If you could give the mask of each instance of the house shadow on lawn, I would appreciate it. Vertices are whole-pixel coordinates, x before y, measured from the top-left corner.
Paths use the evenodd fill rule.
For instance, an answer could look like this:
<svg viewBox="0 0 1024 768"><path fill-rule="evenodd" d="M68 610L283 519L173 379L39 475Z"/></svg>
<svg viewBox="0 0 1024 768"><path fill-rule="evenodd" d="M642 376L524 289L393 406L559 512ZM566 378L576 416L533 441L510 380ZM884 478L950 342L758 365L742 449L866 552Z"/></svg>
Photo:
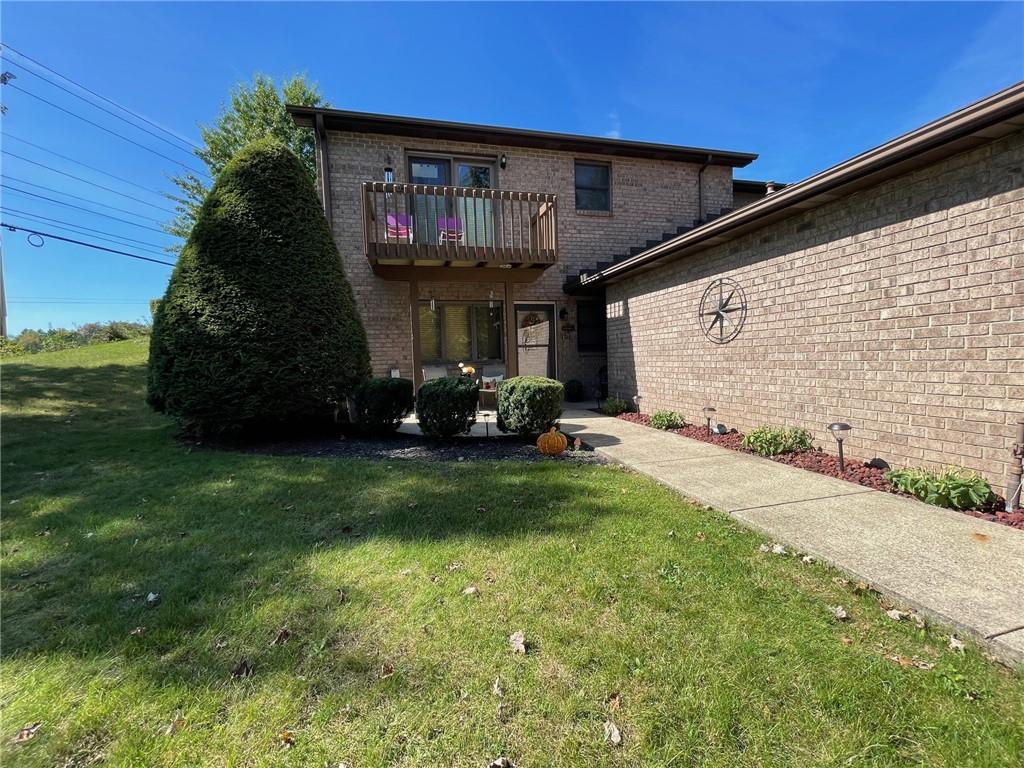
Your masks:
<svg viewBox="0 0 1024 768"><path fill-rule="evenodd" d="M380 564L383 571L425 544L480 544L493 549L527 536L584 530L601 516L624 513L612 498L602 498L591 468L552 463L367 461L268 456L191 448L175 441L171 422L150 412L143 402L145 367L50 368L19 363L4 370L4 479L2 644L9 659L68 653L85 660L116 654L133 660L132 671L163 683L202 684L224 681L241 656L249 656L263 673L296 670L303 664L302 641L270 648L274 626L302 626L302 636L337 645L339 673L372 675L373 650L345 641L344 619L335 610L366 610L371 602L356 583L325 583L309 574L311 560L336 555L341 566L362 547L381 548L391 559ZM146 604L149 592L161 595L156 607ZM345 591L345 609L336 590Z"/></svg>

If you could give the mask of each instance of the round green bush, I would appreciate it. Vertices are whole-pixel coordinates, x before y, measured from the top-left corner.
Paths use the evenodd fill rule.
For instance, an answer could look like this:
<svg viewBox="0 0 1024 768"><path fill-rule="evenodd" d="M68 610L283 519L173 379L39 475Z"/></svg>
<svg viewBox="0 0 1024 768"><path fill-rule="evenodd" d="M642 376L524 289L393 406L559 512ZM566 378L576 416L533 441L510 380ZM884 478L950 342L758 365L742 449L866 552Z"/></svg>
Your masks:
<svg viewBox="0 0 1024 768"><path fill-rule="evenodd" d="M147 402L155 409L176 417L190 433L215 435L259 426L294 427L332 420L355 386L370 374L368 342L329 227L305 167L282 143L264 139L245 147L223 168L206 197L172 275L166 293L156 307L150 350Z"/></svg>
<svg viewBox="0 0 1024 768"><path fill-rule="evenodd" d="M584 398L584 385L578 379L570 379L564 383L565 399L570 402L581 402Z"/></svg>
<svg viewBox="0 0 1024 768"><path fill-rule="evenodd" d="M564 386L559 382L549 378L534 376L521 376L508 379L499 384L497 392L498 428L504 432L513 432L523 435L534 435L545 431L554 426L561 415L564 396Z"/></svg>
<svg viewBox="0 0 1024 768"><path fill-rule="evenodd" d="M650 421L651 426L657 429L668 430L680 429L686 426L685 418L678 412L666 410L658 410L651 416Z"/></svg>
<svg viewBox="0 0 1024 768"><path fill-rule="evenodd" d="M478 404L479 386L477 382L469 377L459 376L429 380L420 386L416 400L416 412L421 431L426 435L436 437L450 437L467 432L475 422Z"/></svg>
<svg viewBox="0 0 1024 768"><path fill-rule="evenodd" d="M351 419L358 424L361 431L370 435L384 435L397 429L412 410L414 405L414 387L412 381L402 378L380 377L366 380L358 385L353 392Z"/></svg>

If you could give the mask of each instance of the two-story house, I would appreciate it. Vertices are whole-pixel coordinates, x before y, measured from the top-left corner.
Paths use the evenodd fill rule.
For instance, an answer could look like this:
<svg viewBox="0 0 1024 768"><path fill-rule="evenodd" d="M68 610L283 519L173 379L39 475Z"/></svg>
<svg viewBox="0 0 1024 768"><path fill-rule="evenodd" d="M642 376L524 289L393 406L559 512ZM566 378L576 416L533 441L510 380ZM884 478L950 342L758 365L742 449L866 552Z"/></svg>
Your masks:
<svg viewBox="0 0 1024 768"><path fill-rule="evenodd" d="M319 190L367 330L375 375L394 373L419 382L452 372L459 362L473 365L484 377L532 374L582 381L589 397L607 381L605 307L602 294L571 296L563 288L584 273L684 231L733 207L733 169L750 164L755 154L294 106L288 108L295 122L315 131ZM763 186L747 184L736 189L754 198Z"/></svg>

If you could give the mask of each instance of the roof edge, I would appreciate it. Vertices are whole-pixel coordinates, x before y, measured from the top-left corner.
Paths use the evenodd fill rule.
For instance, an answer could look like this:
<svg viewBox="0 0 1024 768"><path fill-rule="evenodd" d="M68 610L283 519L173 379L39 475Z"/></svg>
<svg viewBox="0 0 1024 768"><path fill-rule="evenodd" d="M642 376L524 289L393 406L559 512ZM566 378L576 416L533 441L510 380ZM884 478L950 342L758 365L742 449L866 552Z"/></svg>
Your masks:
<svg viewBox="0 0 1024 768"><path fill-rule="evenodd" d="M979 139L971 146L956 147L949 155L992 141L1013 131L1024 129L1024 80L882 144L714 220L626 259L580 279L578 287L590 287L617 279L638 268L652 262L682 255L688 249L714 239L712 246L733 238L728 235L740 229L745 232L816 206L808 201L818 200L817 206L854 192L851 186L860 179L877 179L886 169L896 169L894 176L910 170L906 164L916 157L929 156L941 147L975 136ZM1009 129L1000 134L985 131L1003 123L1012 123Z"/></svg>
<svg viewBox="0 0 1024 768"><path fill-rule="evenodd" d="M321 117L326 129L368 133L377 133L522 147L548 149L614 156L633 157L726 166L736 168L745 167L758 158L757 154L725 150L542 131L373 113L368 113L289 104L285 107L296 125L313 128L317 115Z"/></svg>

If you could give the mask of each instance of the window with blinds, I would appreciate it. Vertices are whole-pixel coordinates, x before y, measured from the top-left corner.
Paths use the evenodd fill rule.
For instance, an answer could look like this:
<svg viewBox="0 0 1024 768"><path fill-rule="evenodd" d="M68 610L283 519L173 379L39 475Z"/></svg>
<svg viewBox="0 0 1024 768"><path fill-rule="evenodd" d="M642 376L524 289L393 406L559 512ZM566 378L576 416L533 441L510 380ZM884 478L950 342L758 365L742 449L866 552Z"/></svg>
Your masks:
<svg viewBox="0 0 1024 768"><path fill-rule="evenodd" d="M423 361L451 363L473 361L502 360L503 329L501 304L496 302L493 307L487 304L436 302L432 310L429 303L422 303L419 308L420 318L420 347Z"/></svg>

